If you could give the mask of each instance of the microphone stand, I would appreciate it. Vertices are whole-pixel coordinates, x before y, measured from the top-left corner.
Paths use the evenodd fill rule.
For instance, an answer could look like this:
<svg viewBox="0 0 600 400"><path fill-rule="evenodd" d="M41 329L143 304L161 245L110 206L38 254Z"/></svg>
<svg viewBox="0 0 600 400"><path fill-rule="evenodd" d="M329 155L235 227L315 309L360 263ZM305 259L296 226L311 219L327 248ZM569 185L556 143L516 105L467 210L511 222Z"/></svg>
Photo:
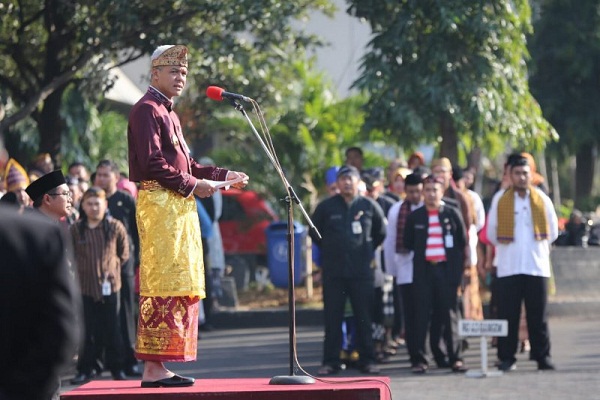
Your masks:
<svg viewBox="0 0 600 400"><path fill-rule="evenodd" d="M288 385L311 384L315 383L315 379L309 376L295 374L298 366L296 354L296 324L295 313L294 250L294 229L293 202L298 205L311 230L316 234L320 240L321 236L304 208L298 198L293 188L289 183L273 151L270 150L258 132L242 105L233 99L228 99L233 107L245 117L263 149L279 175L286 190L287 194L285 199L287 207L287 233L288 255L288 310L289 314L288 318L289 322L289 375L284 375L272 377L269 384L276 385Z"/></svg>

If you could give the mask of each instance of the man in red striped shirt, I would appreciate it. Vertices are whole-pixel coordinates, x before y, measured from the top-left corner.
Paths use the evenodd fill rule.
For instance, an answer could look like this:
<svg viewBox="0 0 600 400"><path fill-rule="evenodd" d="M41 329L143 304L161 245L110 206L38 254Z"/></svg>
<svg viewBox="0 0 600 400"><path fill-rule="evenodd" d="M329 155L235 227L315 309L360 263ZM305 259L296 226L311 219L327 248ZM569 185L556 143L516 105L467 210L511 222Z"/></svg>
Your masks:
<svg viewBox="0 0 600 400"><path fill-rule="evenodd" d="M453 371L462 372L466 370L462 357L461 341L458 335L458 313L457 290L461 282L464 268L470 266L464 250L467 245L466 228L460 213L456 208L446 205L442 200L444 194L443 181L431 175L424 180L424 206L412 212L407 219L404 238L405 248L414 251L413 267L414 271L413 277L415 313L415 351L418 355L418 365L422 368L413 368L414 372L425 372L428 368L428 362L425 351L425 343L432 314L435 313L440 316L444 331L448 360Z"/></svg>

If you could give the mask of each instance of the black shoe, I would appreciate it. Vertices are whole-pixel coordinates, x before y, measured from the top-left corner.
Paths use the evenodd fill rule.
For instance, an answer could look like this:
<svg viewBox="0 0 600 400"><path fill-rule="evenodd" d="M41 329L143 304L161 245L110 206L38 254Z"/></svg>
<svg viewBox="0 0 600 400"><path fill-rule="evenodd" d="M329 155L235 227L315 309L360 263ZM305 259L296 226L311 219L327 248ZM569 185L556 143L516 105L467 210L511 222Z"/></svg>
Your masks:
<svg viewBox="0 0 600 400"><path fill-rule="evenodd" d="M507 360L505 361L501 361L498 365L498 370L507 372L510 371L516 370L516 363L515 361L511 361Z"/></svg>
<svg viewBox="0 0 600 400"><path fill-rule="evenodd" d="M538 360L538 370L555 370L555 366L554 365L548 357L545 357L545 358Z"/></svg>
<svg viewBox="0 0 600 400"><path fill-rule="evenodd" d="M437 359L439 360L435 360L435 361L437 368L450 368L451 366L449 362L444 359Z"/></svg>
<svg viewBox="0 0 600 400"><path fill-rule="evenodd" d="M78 385L89 382L93 379L94 375L93 373L83 373L79 372L74 378L70 380L70 384L74 385Z"/></svg>
<svg viewBox="0 0 600 400"><path fill-rule="evenodd" d="M464 362L459 360L459 361L454 362L451 368L453 372L458 373L462 373L468 371L468 367L464 364Z"/></svg>
<svg viewBox="0 0 600 400"><path fill-rule="evenodd" d="M124 372L127 377L141 377L143 374L138 365L133 365L127 368L126 368Z"/></svg>
<svg viewBox="0 0 600 400"><path fill-rule="evenodd" d="M114 370L116 371L111 371L112 379L115 380L119 381L123 380L127 380L127 377L124 371L122 370Z"/></svg>
<svg viewBox="0 0 600 400"><path fill-rule="evenodd" d="M171 387L184 387L193 386L195 379L190 377L184 377L177 375L175 375L172 377L150 382L146 381L141 381L141 387L144 388Z"/></svg>

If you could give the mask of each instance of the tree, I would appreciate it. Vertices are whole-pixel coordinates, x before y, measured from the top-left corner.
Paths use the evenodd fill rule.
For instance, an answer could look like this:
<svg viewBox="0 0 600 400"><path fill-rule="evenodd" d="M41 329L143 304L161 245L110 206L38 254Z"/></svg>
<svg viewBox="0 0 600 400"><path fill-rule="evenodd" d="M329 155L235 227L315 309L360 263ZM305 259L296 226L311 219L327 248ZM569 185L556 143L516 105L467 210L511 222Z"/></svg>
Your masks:
<svg viewBox="0 0 600 400"><path fill-rule="evenodd" d="M583 0L576 2L560 0L545 0L540 2L541 9L540 18L534 22L535 29L530 45L533 62L531 82L532 92L539 101L547 117L561 135L560 142L554 147L559 156L576 153L575 192L575 200L579 204L592 194L598 146L600 142L600 115L599 111L600 97L600 0Z"/></svg>
<svg viewBox="0 0 600 400"><path fill-rule="evenodd" d="M524 0L477 1L459 0L444 2L429 0L349 0L349 14L366 19L371 26L373 34L368 53L363 58L361 75L355 83L356 87L367 92L370 97L366 107L366 129L378 128L400 143L411 146L423 143L440 141L440 153L457 163L459 143L472 148L485 146L489 149L504 150L506 144L540 148L547 140L556 136L556 132L542 116L540 108L528 89L526 61L528 57L525 35L531 31L529 4Z"/></svg>
<svg viewBox="0 0 600 400"><path fill-rule="evenodd" d="M281 65L278 70L271 73L295 78L288 80L288 92L279 104L273 104L260 107L266 115L267 123L273 139L273 144L288 180L296 191L307 211L312 210L324 186L324 174L327 168L344 163L344 149L360 140L360 131L364 121L364 114L360 109L366 100L362 97L350 97L343 100L336 99L333 94L333 86L322 73L315 71L312 61L297 61L289 65ZM221 113L211 122L210 127L218 137L226 137L229 143L228 150L220 150L212 154L219 165L233 165L245 171L252 177L252 189L267 194L272 198L284 198L285 190L278 176L257 140L251 132L244 118L235 111L235 116L230 112ZM253 113L248 110L250 116L258 129L260 129ZM276 204L276 208L281 212L284 204Z"/></svg>
<svg viewBox="0 0 600 400"><path fill-rule="evenodd" d="M6 105L6 116L0 123L0 132L4 132L29 116L35 121L39 134L39 151L48 152L55 158L60 154L62 133L65 127L60 111L66 89L73 85L85 95L92 98L105 92L112 83L108 78L108 69L128 62L150 53L158 44L187 43L196 57L191 63L208 80L220 80L244 69L250 56L257 53L293 55L296 51L316 42L314 38L292 30L290 20L304 16L311 8L330 12L328 0L303 0L292 2L281 2L273 0L174 0L156 1L128 0L8 0L0 3L0 81L0 100ZM217 70L217 66L224 66L226 70Z"/></svg>

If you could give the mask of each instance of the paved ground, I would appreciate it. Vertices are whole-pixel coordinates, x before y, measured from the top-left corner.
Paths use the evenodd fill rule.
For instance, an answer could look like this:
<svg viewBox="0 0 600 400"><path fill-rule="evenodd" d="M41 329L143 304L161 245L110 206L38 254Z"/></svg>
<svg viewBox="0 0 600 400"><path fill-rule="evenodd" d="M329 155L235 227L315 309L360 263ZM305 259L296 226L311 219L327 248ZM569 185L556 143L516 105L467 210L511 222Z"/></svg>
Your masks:
<svg viewBox="0 0 600 400"><path fill-rule="evenodd" d="M518 369L500 377L472 378L442 370L431 369L426 375L416 376L410 373L405 351L401 348L398 354L392 358L390 363L382 365L383 374L391 378L393 399L442 399L446 400L461 399L545 399L600 399L600 319L596 316L580 315L570 317L558 316L550 318L550 324L553 359L558 369L550 372L538 372L535 365L524 353L519 356ZM289 374L289 346L287 326L279 327L217 330L201 334L197 362L169 365L174 371L199 378L235 378L268 377ZM303 368L310 373L315 373L320 363L323 329L318 326L300 326L298 330L298 359ZM470 368L479 369L479 340L472 338L465 359ZM352 370L342 371L339 376L363 376ZM495 359L495 349L490 349L490 365ZM74 387L67 384L62 389L68 390ZM109 379L109 374L105 371L103 379ZM74 375L65 376L65 383Z"/></svg>

